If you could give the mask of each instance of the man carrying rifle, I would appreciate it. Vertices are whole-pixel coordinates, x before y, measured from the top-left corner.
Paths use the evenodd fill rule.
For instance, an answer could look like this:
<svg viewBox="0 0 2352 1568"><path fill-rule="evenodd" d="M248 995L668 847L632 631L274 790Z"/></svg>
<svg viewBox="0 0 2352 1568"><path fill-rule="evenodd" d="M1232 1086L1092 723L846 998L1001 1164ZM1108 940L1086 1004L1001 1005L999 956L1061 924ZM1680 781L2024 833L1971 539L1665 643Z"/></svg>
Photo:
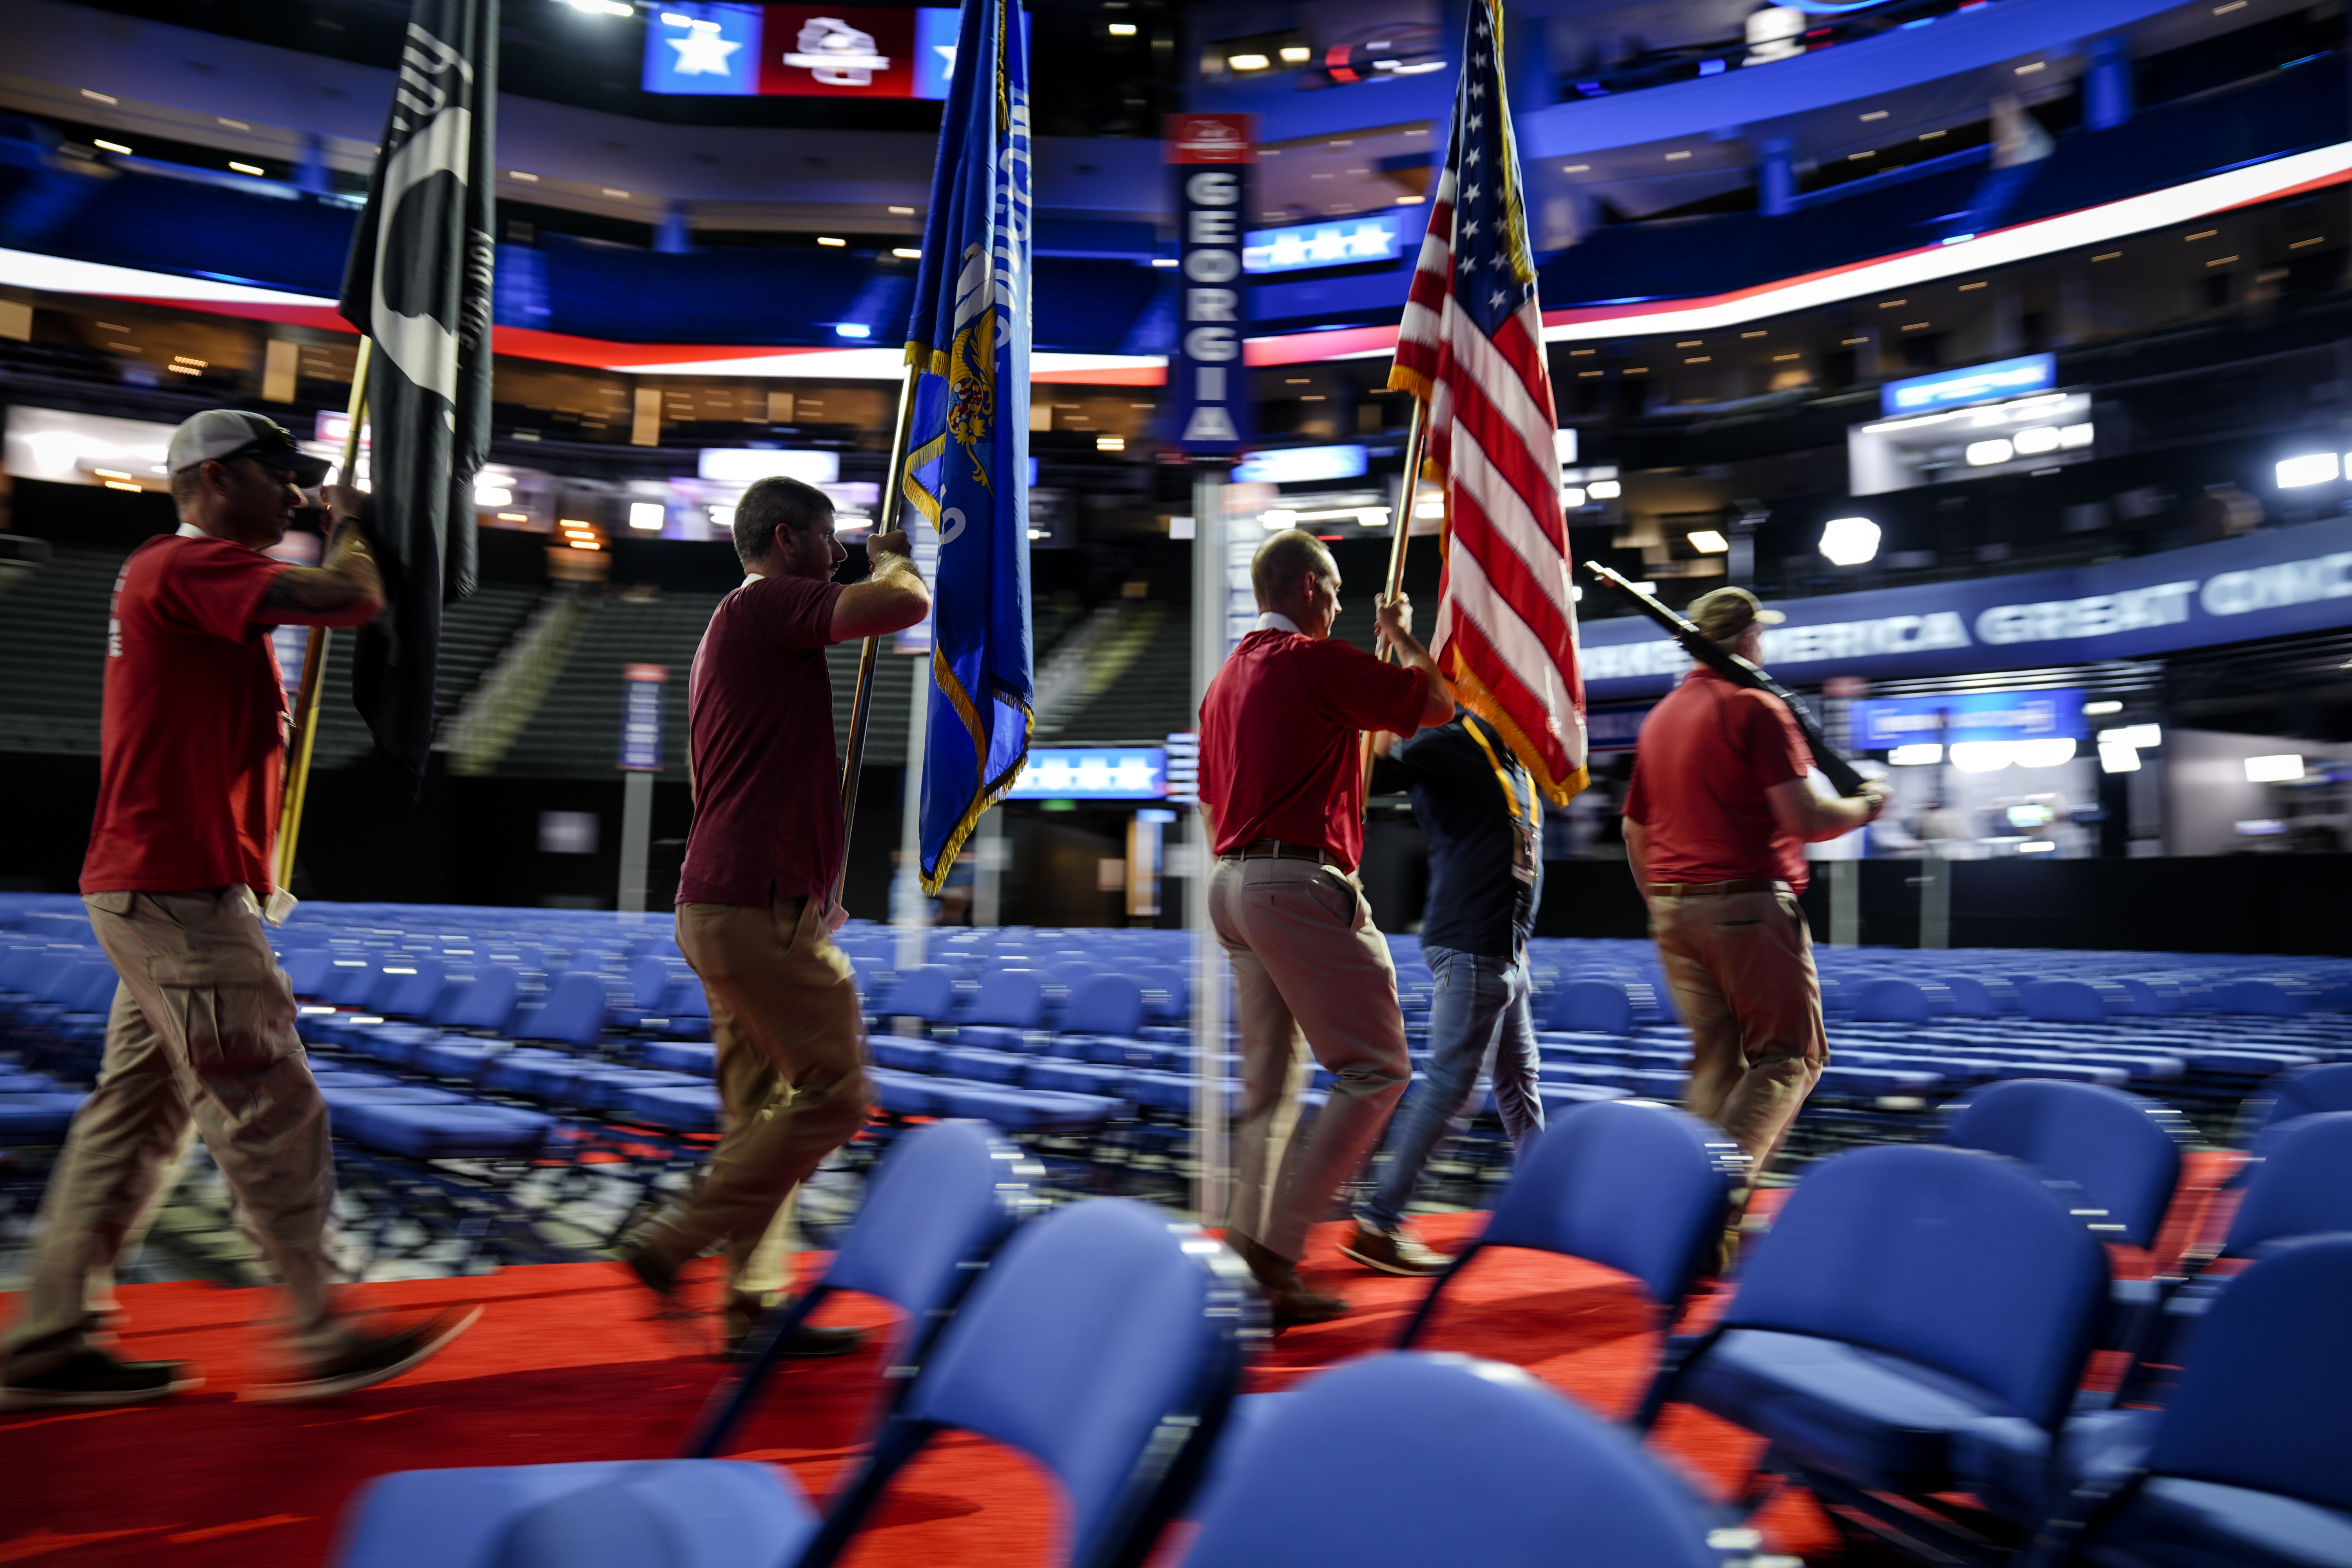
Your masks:
<svg viewBox="0 0 2352 1568"><path fill-rule="evenodd" d="M1694 1043L1685 1108L1722 1127L1750 1158L1750 1188L1769 1163L1828 1059L1819 984L1799 896L1807 883L1804 844L1835 838L1878 817L1889 798L1884 785L1866 782L1859 796L1839 798L1815 789L1808 744L1787 703L1699 662L1644 721L1623 816L1633 873L1644 894L1669 986ZM1722 587L1700 598L1689 612L1702 637L1752 664L1759 662L1763 628L1782 619L1742 588Z"/></svg>

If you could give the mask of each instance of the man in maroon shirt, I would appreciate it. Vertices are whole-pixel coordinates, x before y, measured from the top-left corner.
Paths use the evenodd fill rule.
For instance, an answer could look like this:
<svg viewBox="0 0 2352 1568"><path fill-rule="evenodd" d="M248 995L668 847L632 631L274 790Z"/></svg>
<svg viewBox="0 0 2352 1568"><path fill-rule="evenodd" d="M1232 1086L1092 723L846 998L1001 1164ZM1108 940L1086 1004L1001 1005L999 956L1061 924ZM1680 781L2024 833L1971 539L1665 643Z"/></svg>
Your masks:
<svg viewBox="0 0 2352 1568"><path fill-rule="evenodd" d="M732 534L747 577L717 608L697 652L689 679L690 776L695 809L677 894L677 941L708 995L726 1129L698 1192L646 1226L621 1251L638 1281L669 1300L681 1266L713 1243L724 1243L727 1285L722 1316L730 1350L740 1348L782 1286L780 1247L771 1239L787 1197L826 1155L856 1133L868 1112L859 1002L850 963L830 939L845 837L827 646L898 630L920 621L930 601L899 531L869 539L869 580L845 587L830 580L847 554L835 537L833 507L822 492L792 479L769 478L751 485L737 506ZM809 1328L786 1353L835 1354L859 1342L861 1331Z"/></svg>
<svg viewBox="0 0 2352 1568"><path fill-rule="evenodd" d="M33 1277L7 1332L0 1408L115 1405L154 1398L202 1383L184 1363L118 1363L94 1344L100 1299L184 1154L192 1133L201 1133L288 1292L298 1372L246 1397L287 1400L327 1397L387 1381L436 1352L478 1315L478 1307L441 1313L398 1333L362 1334L333 1309L325 1237L335 1194L326 1111L295 1030L296 1002L263 931L263 903L278 904L271 867L283 758L286 701L268 633L273 625L357 626L384 607L380 575L355 519L365 497L334 486L325 492L336 520L321 567L289 567L268 557L325 469L273 421L250 413L216 409L194 416L174 432L166 457L181 528L144 543L123 566L110 614L99 805L80 884L95 934L119 974L98 1085L78 1114L47 1187Z"/></svg>
<svg viewBox="0 0 2352 1568"><path fill-rule="evenodd" d="M1276 1327L1325 1321L1346 1310L1344 1301L1307 1289L1296 1272L1310 1224L1328 1215L1337 1191L1370 1153L1411 1076L1392 963L1354 874L1361 853L1365 784L1360 738L1364 731L1406 734L1453 717L1452 688L1411 633L1409 603L1402 596L1377 608L1378 634L1401 660L1392 666L1329 637L1342 584L1335 560L1311 534L1289 530L1267 539L1251 565L1260 619L1213 679L1201 708L1200 794L1219 858L1210 883L1210 917L1234 965L1243 1055L1244 1098L1227 1237L1267 1291ZM1336 1078L1308 1140L1296 1139L1299 1099L1311 1071L1304 1044Z"/></svg>
<svg viewBox="0 0 2352 1568"><path fill-rule="evenodd" d="M1877 818L1888 795L1874 781L1853 799L1826 796L1811 782L1811 752L1786 704L1772 695L1737 685L1701 663L1643 721L1624 814L1625 837L1635 879L1643 890L1669 986L1694 1042L1686 1109L1719 1125L1750 1158L1749 1187L1771 1161L1828 1059L1819 984L1799 896L1808 882L1803 845L1837 837ZM1763 627L1780 619L1743 589L1726 586L1700 598L1689 613L1705 636L1753 663L1760 662Z"/></svg>

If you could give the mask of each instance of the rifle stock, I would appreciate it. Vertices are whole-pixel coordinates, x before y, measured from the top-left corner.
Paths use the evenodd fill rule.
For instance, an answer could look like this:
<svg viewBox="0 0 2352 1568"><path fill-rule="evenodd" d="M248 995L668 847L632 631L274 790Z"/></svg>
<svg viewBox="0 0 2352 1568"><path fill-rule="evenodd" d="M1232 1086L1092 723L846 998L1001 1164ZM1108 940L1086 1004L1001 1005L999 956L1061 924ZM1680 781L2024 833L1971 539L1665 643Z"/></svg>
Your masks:
<svg viewBox="0 0 2352 1568"><path fill-rule="evenodd" d="M1778 697L1790 710L1819 769L1841 796L1861 795L1864 782L1853 765L1829 744L1813 716L1802 703L1761 669L1704 636L1695 625L1673 610L1640 593L1631 582L1599 562L1588 561L1587 567L1599 580L1619 590L1634 606L1667 631L1692 657L1738 685Z"/></svg>

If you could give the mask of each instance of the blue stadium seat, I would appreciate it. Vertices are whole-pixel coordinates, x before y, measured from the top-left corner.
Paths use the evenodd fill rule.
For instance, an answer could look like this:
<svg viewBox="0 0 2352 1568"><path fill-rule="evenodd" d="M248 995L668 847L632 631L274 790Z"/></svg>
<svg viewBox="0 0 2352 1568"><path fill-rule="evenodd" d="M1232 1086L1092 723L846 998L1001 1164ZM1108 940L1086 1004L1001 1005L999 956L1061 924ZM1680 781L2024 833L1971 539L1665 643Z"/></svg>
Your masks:
<svg viewBox="0 0 2352 1568"><path fill-rule="evenodd" d="M1853 1004L1853 1016L1856 1022L1929 1024L1937 1011L1931 1005L1927 992L1916 983L1897 978L1880 978L1863 984Z"/></svg>
<svg viewBox="0 0 2352 1568"><path fill-rule="evenodd" d="M925 964L900 973L889 997L889 1017L915 1017L927 1026L935 1026L946 1022L955 1001L956 971L944 964Z"/></svg>
<svg viewBox="0 0 2352 1568"><path fill-rule="evenodd" d="M690 1458L711 1458L742 1417L800 1326L834 1293L854 1289L888 1301L901 1311L883 1361L901 1389L922 1365L931 1345L960 1301L1016 1225L1043 1209L1031 1184L1039 1171L1024 1154L980 1121L950 1121L911 1129L894 1142L867 1185L861 1205L820 1279L771 1314L751 1343L747 1362L716 1391L680 1456Z"/></svg>
<svg viewBox="0 0 2352 1568"><path fill-rule="evenodd" d="M610 1003L610 989L599 973L575 970L554 979L543 1005L518 1017L512 1032L517 1039L556 1041L578 1047L593 1044L602 1032Z"/></svg>
<svg viewBox="0 0 2352 1568"><path fill-rule="evenodd" d="M2110 1088L2047 1079L2006 1082L1986 1089L1956 1111L1948 1129L1951 1144L2008 1156L2078 1187L2087 1201L2074 1210L2100 1237L2150 1247L2170 1207L2181 1170L2181 1142L2190 1131L2178 1112Z"/></svg>
<svg viewBox="0 0 2352 1568"><path fill-rule="evenodd" d="M0 1146L18 1147L53 1144L63 1141L73 1117L86 1098L81 1094L49 1089L27 1091L0 1091Z"/></svg>
<svg viewBox="0 0 2352 1568"><path fill-rule="evenodd" d="M2222 1245L2222 1257L2249 1258L2267 1244L2288 1238L2333 1232L2352 1232L2352 1111L2327 1111L2301 1117L2273 1126L2252 1154L2259 1163L2248 1180Z"/></svg>
<svg viewBox="0 0 2352 1568"><path fill-rule="evenodd" d="M2252 1144L2271 1128L2302 1116L2334 1111L2352 1110L2352 1061L2297 1068L2276 1077L2264 1085L2261 1096L2248 1103L2249 1114L2242 1119L2242 1140Z"/></svg>
<svg viewBox="0 0 2352 1568"><path fill-rule="evenodd" d="M1583 980L1564 984L1555 995L1544 1023L1547 1029L1621 1037L1632 1036L1634 1026L1634 1007L1626 988L1613 981Z"/></svg>
<svg viewBox="0 0 2352 1568"><path fill-rule="evenodd" d="M715 1045L708 1043L656 1042L647 1044L640 1055L648 1067L697 1074L707 1078L715 1076Z"/></svg>
<svg viewBox="0 0 2352 1568"><path fill-rule="evenodd" d="M1502 1247L1553 1252L1597 1262L1630 1274L1669 1328L1696 1280L1709 1264L1726 1222L1736 1179L1748 1162L1717 1129L1672 1108L1646 1103L1597 1101L1579 1106L1551 1121L1513 1174L1485 1228L1433 1285L1398 1340L1401 1350L1416 1342L1447 1286L1486 1247Z"/></svg>
<svg viewBox="0 0 2352 1568"><path fill-rule="evenodd" d="M719 1132L723 1126L723 1112L719 1089L711 1084L656 1084L634 1083L617 1087L600 1100L600 1106L619 1118L677 1133L700 1134Z"/></svg>
<svg viewBox="0 0 2352 1568"><path fill-rule="evenodd" d="M1136 980L1122 974L1099 974L1076 984L1062 1011L1058 1033L1132 1037L1142 1024L1146 1010L1143 988Z"/></svg>
<svg viewBox="0 0 2352 1568"><path fill-rule="evenodd" d="M1829 1506L1900 1519L1904 1532L1935 1545L1952 1538L1931 1498L1962 1489L2030 1524L2053 1500L2039 1483L2054 1472L2053 1446L2077 1436L2065 1425L2104 1312L2109 1275L2105 1250L2030 1171L2000 1157L1942 1147L1884 1145L1841 1153L1816 1163L1743 1260L1734 1298L1717 1327L1661 1379L1650 1400L1684 1399L1768 1438L1764 1465L1794 1475Z"/></svg>
<svg viewBox="0 0 2352 1568"><path fill-rule="evenodd" d="M1072 1568L1105 1568L1138 1561L1197 1479L1202 1446L1216 1433L1239 1373L1243 1295L1221 1250L1158 1210L1125 1199L1076 1204L1025 1226L1004 1248L959 1310L856 1472L823 1518L782 1471L770 1465L719 1460L626 1461L392 1474L371 1482L352 1502L338 1560L343 1568L404 1568L415 1563L495 1563L500 1568L640 1568L650 1562L711 1565L758 1563L821 1568L835 1560L896 1476L941 1430L965 1430L1027 1453L1060 1482Z"/></svg>
<svg viewBox="0 0 2352 1568"><path fill-rule="evenodd" d="M1042 1028L1045 1000L1044 976L1038 970L998 970L985 973L971 1003L954 1017L955 1039L959 1045L1006 1050L1020 1050L1033 1044L1031 1037Z"/></svg>
<svg viewBox="0 0 2352 1568"><path fill-rule="evenodd" d="M448 1006L447 1013L433 1021L449 1030L500 1032L514 1010L520 982L520 971L515 964L494 963L480 970L471 985Z"/></svg>
<svg viewBox="0 0 2352 1568"><path fill-rule="evenodd" d="M1242 1401L1197 1508L1199 1532L1176 1562L1183 1568L1414 1568L1441 1563L1477 1564L1479 1568L1552 1568L1568 1563L1625 1568L1714 1568L1724 1560L1707 1543L1708 1521L1686 1489L1624 1435L1516 1368L1451 1354L1393 1353L1360 1359L1318 1375L1283 1396ZM1333 1507L1376 1474L1409 1475L1421 1497L1381 1507Z"/></svg>
<svg viewBox="0 0 2352 1568"><path fill-rule="evenodd" d="M389 1102L364 1099L332 1108L335 1132L366 1147L422 1161L458 1159L531 1159L541 1152L554 1126L553 1118L538 1112L474 1101L431 1104Z"/></svg>
<svg viewBox="0 0 2352 1568"><path fill-rule="evenodd" d="M2352 1463L2346 1462L2345 1413L2352 1408L2352 1337L2344 1333L2344 1302L2352 1300L2352 1236L2336 1235L2284 1246L2235 1281L2211 1309L2174 1396L2153 1424L2153 1444L2135 1468L2095 1472L2047 1537L2040 1563L2073 1560L2120 1568L2300 1568L2352 1563Z"/></svg>
<svg viewBox="0 0 2352 1568"><path fill-rule="evenodd" d="M2107 1023L2109 1009L2105 999L2094 983L2078 980L2044 980L2022 984L2019 988L2020 1005L2028 1017L2042 1022L2098 1025Z"/></svg>

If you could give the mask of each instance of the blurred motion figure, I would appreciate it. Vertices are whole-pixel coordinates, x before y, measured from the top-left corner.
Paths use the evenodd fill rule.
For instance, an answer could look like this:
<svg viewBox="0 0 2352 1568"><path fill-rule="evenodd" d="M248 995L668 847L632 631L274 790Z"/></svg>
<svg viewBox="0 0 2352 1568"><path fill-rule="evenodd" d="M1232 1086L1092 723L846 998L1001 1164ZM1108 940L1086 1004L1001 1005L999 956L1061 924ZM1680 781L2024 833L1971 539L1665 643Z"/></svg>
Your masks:
<svg viewBox="0 0 2352 1568"><path fill-rule="evenodd" d="M119 975L97 1088L78 1114L47 1187L32 1278L6 1337L0 1407L105 1406L153 1399L203 1382L186 1363L120 1363L97 1346L102 1301L121 1263L167 1191L194 1135L201 1133L280 1279L291 1311L292 1376L246 1396L286 1400L328 1397L388 1380L420 1363L465 1330L480 1308L451 1309L397 1333L362 1334L334 1309L325 1241L335 1194L327 1112L295 1028L297 1004L263 930L264 900L279 919L292 901L273 886L273 855L289 715L268 629L278 625L352 626L372 620L386 605L380 574L360 524L362 493L329 486L333 531L320 567L286 566L261 552L278 544L326 468L278 424L253 413L211 409L178 426L166 454L179 530L144 542L123 565L110 607L102 724L100 799L80 884L94 931Z"/></svg>

